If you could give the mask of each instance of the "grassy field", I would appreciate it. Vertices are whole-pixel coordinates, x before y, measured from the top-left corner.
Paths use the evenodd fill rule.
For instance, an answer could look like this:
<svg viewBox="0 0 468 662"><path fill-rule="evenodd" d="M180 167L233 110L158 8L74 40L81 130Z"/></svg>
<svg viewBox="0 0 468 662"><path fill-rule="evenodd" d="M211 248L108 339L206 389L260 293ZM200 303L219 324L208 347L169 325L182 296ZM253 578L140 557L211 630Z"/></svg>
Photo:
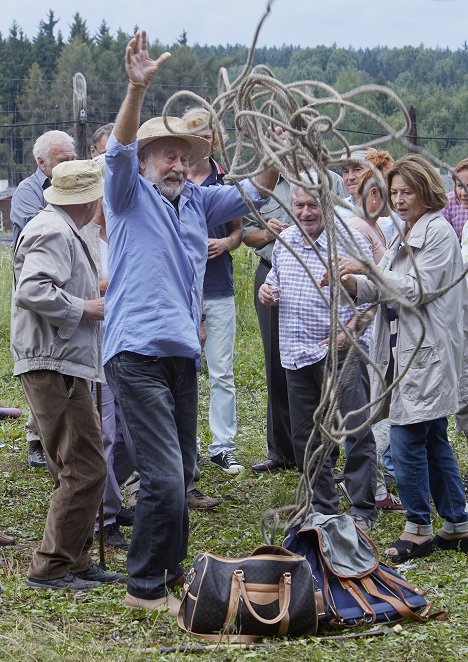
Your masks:
<svg viewBox="0 0 468 662"><path fill-rule="evenodd" d="M31 554L41 537L52 484L46 472L26 469L25 464L25 424L27 407L17 379L13 378L8 343L8 327L10 262L7 251L0 248L0 400L1 404L22 406L25 413L18 422L0 422L0 440L4 445L0 450L0 528L18 539L14 547L1 549L0 579L6 590L0 597L0 659L45 662L60 660L87 662L196 659L195 654L174 653L162 656L159 648L198 643L179 631L175 622L165 615L149 615L124 609L122 602L125 591L123 587L101 588L86 594L73 595L67 592L36 592L26 588L25 575ZM312 639L308 644L283 649L240 651L215 650L204 654L203 660L331 660L353 662L369 661L460 660L468 658L468 574L465 554L439 552L430 557L414 561L404 570L407 578L428 591L437 609L446 609L450 615L448 621L417 625L404 622L402 633L376 638L320 643ZM298 474L292 471L256 478L249 469L236 477L228 477L209 465L205 455L201 462L202 476L199 486L206 494L223 498L217 510L209 513L192 512L188 565L198 552L207 550L230 556L249 551L261 543L260 522L262 513L269 508L294 503ZM235 255L238 308L238 331L235 363L238 394L238 457L246 467L265 456L265 393L261 347L252 300L253 271L256 260L247 249L240 249ZM371 536L381 550L400 533L404 517L400 514L382 514ZM200 429L203 448L209 443L207 419L208 405L208 378L205 370L200 377ZM468 468L468 451L466 441L455 437L452 424L450 430L460 467L465 472ZM110 569L125 571L125 553L108 551L107 559Z"/></svg>

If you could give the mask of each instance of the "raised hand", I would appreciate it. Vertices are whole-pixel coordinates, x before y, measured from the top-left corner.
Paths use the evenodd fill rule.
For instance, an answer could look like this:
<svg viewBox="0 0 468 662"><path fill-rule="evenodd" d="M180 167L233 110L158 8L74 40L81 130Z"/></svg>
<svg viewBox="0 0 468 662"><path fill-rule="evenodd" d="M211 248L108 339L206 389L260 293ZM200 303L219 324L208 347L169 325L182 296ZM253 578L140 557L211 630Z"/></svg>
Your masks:
<svg viewBox="0 0 468 662"><path fill-rule="evenodd" d="M125 65L129 80L138 86L147 87L159 70L172 55L168 52L162 53L157 60L152 60L149 56L147 48L147 38L146 31L138 31L127 45L125 59Z"/></svg>

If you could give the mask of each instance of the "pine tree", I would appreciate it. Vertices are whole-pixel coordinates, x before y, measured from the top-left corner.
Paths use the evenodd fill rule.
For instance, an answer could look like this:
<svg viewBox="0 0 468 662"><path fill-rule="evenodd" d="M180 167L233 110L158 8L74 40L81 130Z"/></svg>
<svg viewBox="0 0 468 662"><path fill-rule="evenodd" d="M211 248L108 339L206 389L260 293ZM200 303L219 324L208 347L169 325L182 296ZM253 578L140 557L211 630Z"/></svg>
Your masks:
<svg viewBox="0 0 468 662"><path fill-rule="evenodd" d="M33 40L34 48L34 56L35 60L42 70L46 79L52 79L54 74L57 61L63 43L57 41L54 35L54 29L60 19L55 19L54 12L49 10L47 22L41 20L39 27L39 31L37 35Z"/></svg>

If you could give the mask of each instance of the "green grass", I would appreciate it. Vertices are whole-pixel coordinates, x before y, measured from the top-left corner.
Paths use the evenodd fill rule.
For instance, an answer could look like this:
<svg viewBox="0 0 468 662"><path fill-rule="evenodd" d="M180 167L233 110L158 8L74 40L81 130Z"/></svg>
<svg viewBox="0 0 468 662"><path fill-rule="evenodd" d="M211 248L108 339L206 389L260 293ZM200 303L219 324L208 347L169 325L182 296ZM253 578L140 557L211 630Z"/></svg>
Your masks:
<svg viewBox="0 0 468 662"><path fill-rule="evenodd" d="M159 648L181 645L200 645L197 641L179 631L174 621L165 615L149 615L124 609L122 602L125 588L109 587L78 595L56 592L35 592L25 588L25 575L32 552L40 541L52 485L46 472L27 470L24 464L25 452L24 428L27 408L18 380L12 377L12 367L8 344L8 325L10 281L9 253L0 252L0 403L22 406L25 413L19 422L0 422L0 436L5 445L0 451L0 528L17 537L16 547L2 548L0 578L6 590L0 597L0 659L45 662L60 660L83 662L196 659L194 654L184 656L180 653L160 656ZM266 651L210 651L203 659L220 661L245 659L266 660L336 660L349 662L403 660L421 660L445 661L466 659L468 655L468 626L466 616L468 589L466 555L439 552L428 558L416 560L405 574L409 580L427 589L437 609L446 609L450 615L448 621L417 625L404 622L402 634L362 640L319 643L313 639L309 645ZM209 464L205 454L201 461L202 477L199 486L207 494L223 498L220 507L212 513L192 512L188 565L198 552L208 550L231 556L251 550L261 543L260 520L264 510L294 502L298 475L292 472L257 478L248 470L235 477L225 476ZM253 269L256 261L247 249L240 249L235 255L238 314L238 332L235 358L239 427L238 438L239 458L246 467L265 456L265 394L262 351L253 304ZM381 550L401 532L403 515L396 513L381 515L372 536ZM203 448L209 443L208 414L208 378L205 370L200 377L200 430ZM452 424L450 431L461 470L468 470L467 442L455 437ZM107 562L111 569L125 571L125 553L107 551Z"/></svg>

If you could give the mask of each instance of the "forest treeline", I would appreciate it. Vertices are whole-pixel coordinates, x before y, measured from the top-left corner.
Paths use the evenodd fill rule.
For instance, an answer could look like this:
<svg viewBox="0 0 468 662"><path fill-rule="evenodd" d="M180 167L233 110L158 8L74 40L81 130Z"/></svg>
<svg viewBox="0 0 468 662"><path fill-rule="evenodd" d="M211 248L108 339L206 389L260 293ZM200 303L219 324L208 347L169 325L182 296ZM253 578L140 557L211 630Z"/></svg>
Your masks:
<svg viewBox="0 0 468 662"><path fill-rule="evenodd" d="M87 129L89 138L97 126L115 119L127 82L123 64L124 51L130 36L122 31L113 34L104 20L94 36L89 33L86 20L76 12L67 39L56 28L57 20L51 9L45 20L41 21L36 35L31 40L25 36L20 26L14 23L7 36L0 35L0 179L8 179L12 186L33 169L32 144L41 133L54 127L74 133L73 96L72 79L75 72L81 72L87 80ZM263 47L256 49L254 64L265 64L280 81L318 80L343 93L362 84L375 83L388 86L400 96L408 108L413 105L417 112L419 144L452 165L468 154L467 110L468 106L468 46L466 42L456 51L418 47L357 49L319 46L314 48L291 46ZM166 100L176 91L185 88L207 99L216 96L219 68L225 66L232 81L246 62L248 47L241 45L214 46L188 45L188 34L183 30L175 45L152 40L150 50L153 57L166 50L172 51L172 58L158 75L157 84L151 87L145 101L144 118L160 114ZM341 128L350 145L376 136L382 131L367 118L350 113ZM384 116L391 126L401 126L401 119L394 106L384 95L374 93L359 102ZM182 112L190 102L189 98L173 108L172 112Z"/></svg>

